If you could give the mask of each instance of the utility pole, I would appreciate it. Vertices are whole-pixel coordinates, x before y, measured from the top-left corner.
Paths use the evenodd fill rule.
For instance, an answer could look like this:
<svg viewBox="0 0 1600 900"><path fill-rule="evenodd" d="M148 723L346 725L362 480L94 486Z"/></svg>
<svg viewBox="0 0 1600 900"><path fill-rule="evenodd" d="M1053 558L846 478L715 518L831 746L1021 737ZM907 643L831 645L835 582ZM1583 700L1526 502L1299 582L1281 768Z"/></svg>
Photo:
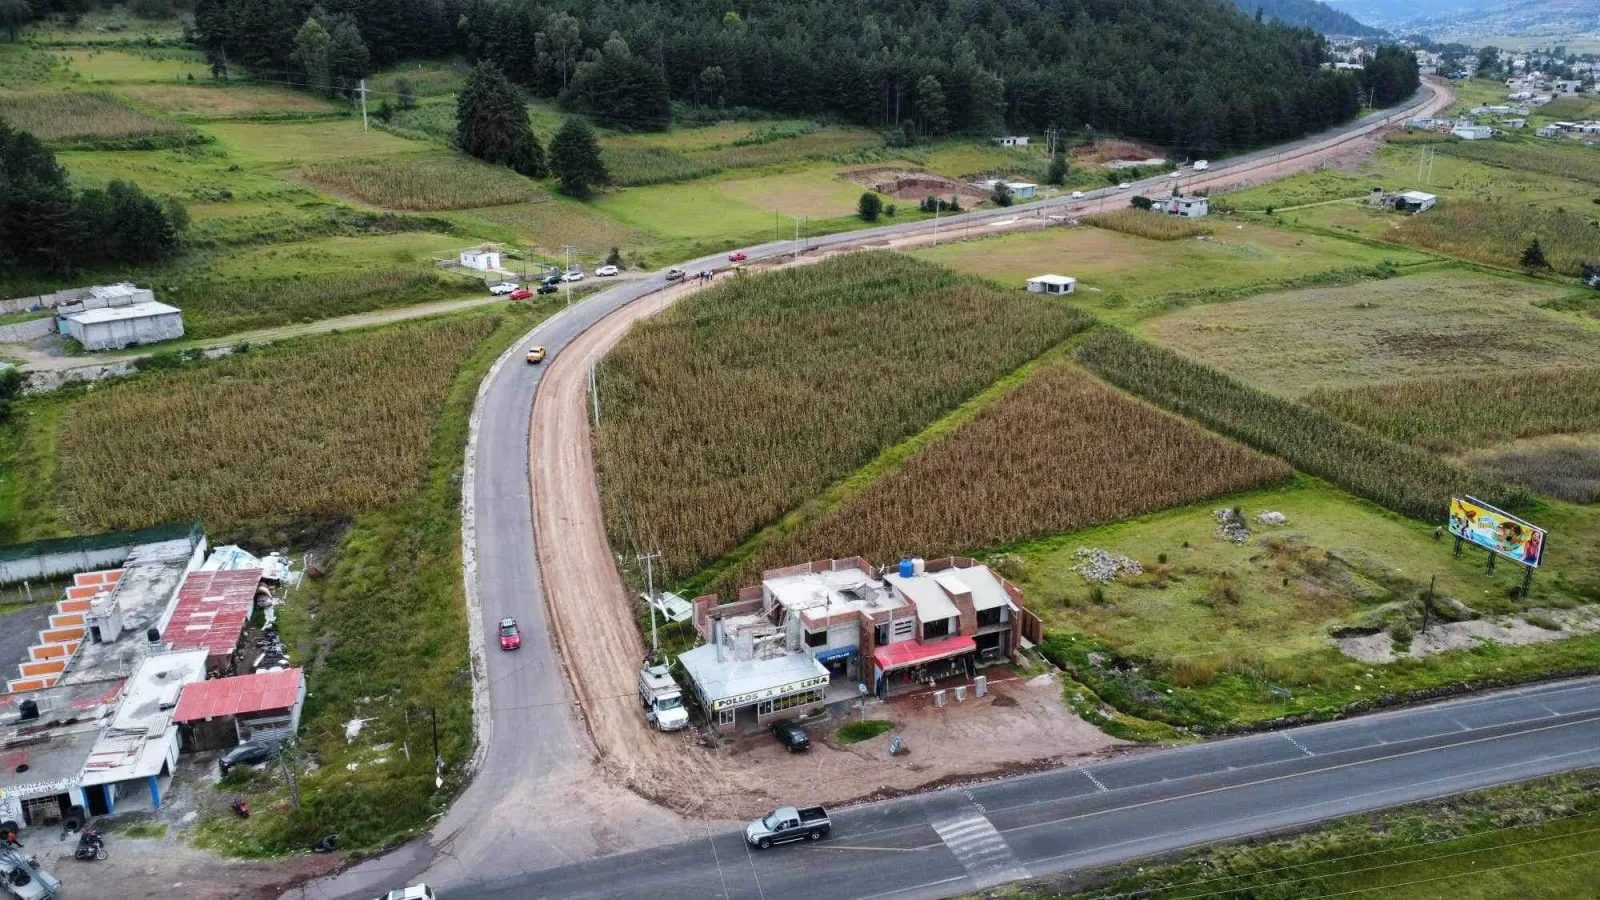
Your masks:
<svg viewBox="0 0 1600 900"><path fill-rule="evenodd" d="M1436 155L1436 148L1429 148L1428 167L1426 178L1427 184L1432 185L1432 178L1433 162Z"/></svg>
<svg viewBox="0 0 1600 900"><path fill-rule="evenodd" d="M442 788L443 783L442 772L445 765L439 750L436 708L430 707L431 724L436 766L436 789Z"/></svg>
<svg viewBox="0 0 1600 900"><path fill-rule="evenodd" d="M566 275L571 272L570 254L574 248L569 245L564 245L563 250L565 257L565 265L562 275L562 282L565 287L566 303L569 307L571 302L571 281L567 280Z"/></svg>
<svg viewBox="0 0 1600 900"><path fill-rule="evenodd" d="M795 219L795 247L793 257L796 262L800 253L800 220L798 216Z"/></svg>
<svg viewBox="0 0 1600 900"><path fill-rule="evenodd" d="M933 246L937 246L939 212L942 205L942 200L936 196L935 199L935 216L933 230L933 237L932 242Z"/></svg>
<svg viewBox="0 0 1600 900"><path fill-rule="evenodd" d="M364 134L368 129L367 105L366 101L367 95L367 90L365 82L365 78L361 78L359 85L363 122L363 128Z"/></svg>
<svg viewBox="0 0 1600 900"><path fill-rule="evenodd" d="M652 660L658 655L658 643L656 619L655 594L653 587L653 562L660 559L661 555L659 550L648 554L640 554L637 558L646 566L647 586L647 604L649 608L651 619Z"/></svg>

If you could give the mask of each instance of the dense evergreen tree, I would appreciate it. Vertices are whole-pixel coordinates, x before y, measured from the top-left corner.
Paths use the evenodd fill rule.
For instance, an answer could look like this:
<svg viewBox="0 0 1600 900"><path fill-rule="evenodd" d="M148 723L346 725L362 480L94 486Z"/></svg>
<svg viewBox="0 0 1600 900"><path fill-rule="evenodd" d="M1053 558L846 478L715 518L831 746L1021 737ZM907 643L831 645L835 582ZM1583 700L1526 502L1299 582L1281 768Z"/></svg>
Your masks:
<svg viewBox="0 0 1600 900"><path fill-rule="evenodd" d="M1047 170L1046 179L1047 184L1060 186L1065 183L1068 172L1068 164L1066 156L1063 152L1058 151L1052 158Z"/></svg>
<svg viewBox="0 0 1600 900"><path fill-rule="evenodd" d="M457 52L500 62L511 80L621 128L653 128L665 125L670 100L755 107L789 115L830 115L869 126L899 129L924 117L918 90L931 76L942 89L949 131L980 134L1064 125L1069 134L1083 126L1169 145L1178 153L1211 153L1282 140L1327 127L1356 115L1362 83L1355 74L1322 69L1325 41L1310 29L1289 27L1211 0L934 0L915 4L897 0L743 0L737 11L696 0L455 0L323 0L329 16L350 15L378 67L402 58ZM210 58L248 67L257 74L288 72L296 34L313 10L310 0L195 0L195 31ZM1404 73L1386 70L1375 93L1406 92Z"/></svg>
<svg viewBox="0 0 1600 900"><path fill-rule="evenodd" d="M517 90L496 65L486 60L477 64L457 98L457 144L463 152L492 163L508 166L529 177L544 177L547 171L543 149L531 130L525 105Z"/></svg>
<svg viewBox="0 0 1600 900"><path fill-rule="evenodd" d="M51 152L27 132L14 130L0 123L0 271L31 270L58 274L109 263L142 263L167 258L179 251L179 233L187 221L187 213L172 200L165 204L146 195L134 184L114 179L104 190L92 189L75 195Z"/></svg>
<svg viewBox="0 0 1600 900"><path fill-rule="evenodd" d="M574 117L566 120L562 127L552 139L550 150L550 170L560 181L563 192L580 199L588 197L594 188L610 183L610 175L603 162L595 134L585 120Z"/></svg>
<svg viewBox="0 0 1600 900"><path fill-rule="evenodd" d="M883 208L882 200L875 192L867 191L860 195L858 202L858 215L863 221L872 222L877 220Z"/></svg>
<svg viewBox="0 0 1600 900"><path fill-rule="evenodd" d="M1370 93L1371 101L1378 107L1390 106L1413 95L1421 84L1414 53L1404 48L1392 45L1379 48L1374 55L1365 62L1361 74L1362 90Z"/></svg>
<svg viewBox="0 0 1600 900"><path fill-rule="evenodd" d="M916 119L923 133L932 136L944 134L949 129L949 117L944 90L938 79L932 75L926 75L916 85Z"/></svg>
<svg viewBox="0 0 1600 900"><path fill-rule="evenodd" d="M332 84L331 52L332 38L319 20L313 17L306 19L296 34L291 60L299 69L299 74L304 80L299 82L314 92L325 93L330 91Z"/></svg>

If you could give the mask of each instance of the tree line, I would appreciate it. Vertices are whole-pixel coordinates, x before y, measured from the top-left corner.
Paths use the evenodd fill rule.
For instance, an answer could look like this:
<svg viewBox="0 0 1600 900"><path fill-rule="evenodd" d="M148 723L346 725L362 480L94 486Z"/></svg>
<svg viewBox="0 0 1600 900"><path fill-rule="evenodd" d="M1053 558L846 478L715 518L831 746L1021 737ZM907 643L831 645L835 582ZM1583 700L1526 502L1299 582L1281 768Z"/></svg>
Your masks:
<svg viewBox="0 0 1600 900"><path fill-rule="evenodd" d="M1197 153L1261 145L1318 130L1355 116L1366 89L1361 76L1322 68L1325 40L1309 29L1256 20L1224 0L936 0L924 4L896 0L749 0L736 4L685 0L196 0L194 34L216 67L234 65L313 80L306 64L324 65L334 88L354 70L335 60L361 61L353 42L360 39L369 66L382 67L402 58L462 52L474 60L492 60L521 87L618 128L657 129L670 123L673 102L705 107L749 107L787 115L829 117L919 137L951 132L990 134L1003 130L1119 133Z"/></svg>
<svg viewBox="0 0 1600 900"><path fill-rule="evenodd" d="M188 223L188 215L181 205L171 199L164 203L147 195L135 184L114 179L103 189L73 190L53 153L30 133L13 129L0 121L0 271L30 271L60 276L106 264L139 264L167 258L179 252L181 233Z"/></svg>

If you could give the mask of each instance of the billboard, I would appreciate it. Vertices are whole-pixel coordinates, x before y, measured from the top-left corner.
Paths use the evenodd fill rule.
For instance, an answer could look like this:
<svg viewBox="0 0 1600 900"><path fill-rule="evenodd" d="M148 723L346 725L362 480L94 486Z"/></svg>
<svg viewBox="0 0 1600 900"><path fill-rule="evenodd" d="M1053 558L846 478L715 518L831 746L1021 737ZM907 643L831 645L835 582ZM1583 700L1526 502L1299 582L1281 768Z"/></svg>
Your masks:
<svg viewBox="0 0 1600 900"><path fill-rule="evenodd" d="M1540 564L1546 541L1546 531L1471 497L1451 499L1448 529L1451 534L1519 563L1533 567Z"/></svg>

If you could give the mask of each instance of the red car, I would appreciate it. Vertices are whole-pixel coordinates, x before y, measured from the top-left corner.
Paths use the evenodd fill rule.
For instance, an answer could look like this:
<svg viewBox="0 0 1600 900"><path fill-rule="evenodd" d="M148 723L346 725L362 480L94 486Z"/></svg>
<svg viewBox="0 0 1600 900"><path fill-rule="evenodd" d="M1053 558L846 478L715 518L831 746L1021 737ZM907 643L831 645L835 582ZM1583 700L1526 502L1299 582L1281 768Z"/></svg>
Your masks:
<svg viewBox="0 0 1600 900"><path fill-rule="evenodd" d="M732 262L744 262L747 258L747 254L742 251L738 251L729 255L728 259Z"/></svg>
<svg viewBox="0 0 1600 900"><path fill-rule="evenodd" d="M506 651L519 649L521 644L520 634L515 618L507 616L502 618L499 625L500 641L501 648Z"/></svg>
<svg viewBox="0 0 1600 900"><path fill-rule="evenodd" d="M515 301L528 299L534 296L533 292L527 289L520 289L508 295L509 299Z"/></svg>

